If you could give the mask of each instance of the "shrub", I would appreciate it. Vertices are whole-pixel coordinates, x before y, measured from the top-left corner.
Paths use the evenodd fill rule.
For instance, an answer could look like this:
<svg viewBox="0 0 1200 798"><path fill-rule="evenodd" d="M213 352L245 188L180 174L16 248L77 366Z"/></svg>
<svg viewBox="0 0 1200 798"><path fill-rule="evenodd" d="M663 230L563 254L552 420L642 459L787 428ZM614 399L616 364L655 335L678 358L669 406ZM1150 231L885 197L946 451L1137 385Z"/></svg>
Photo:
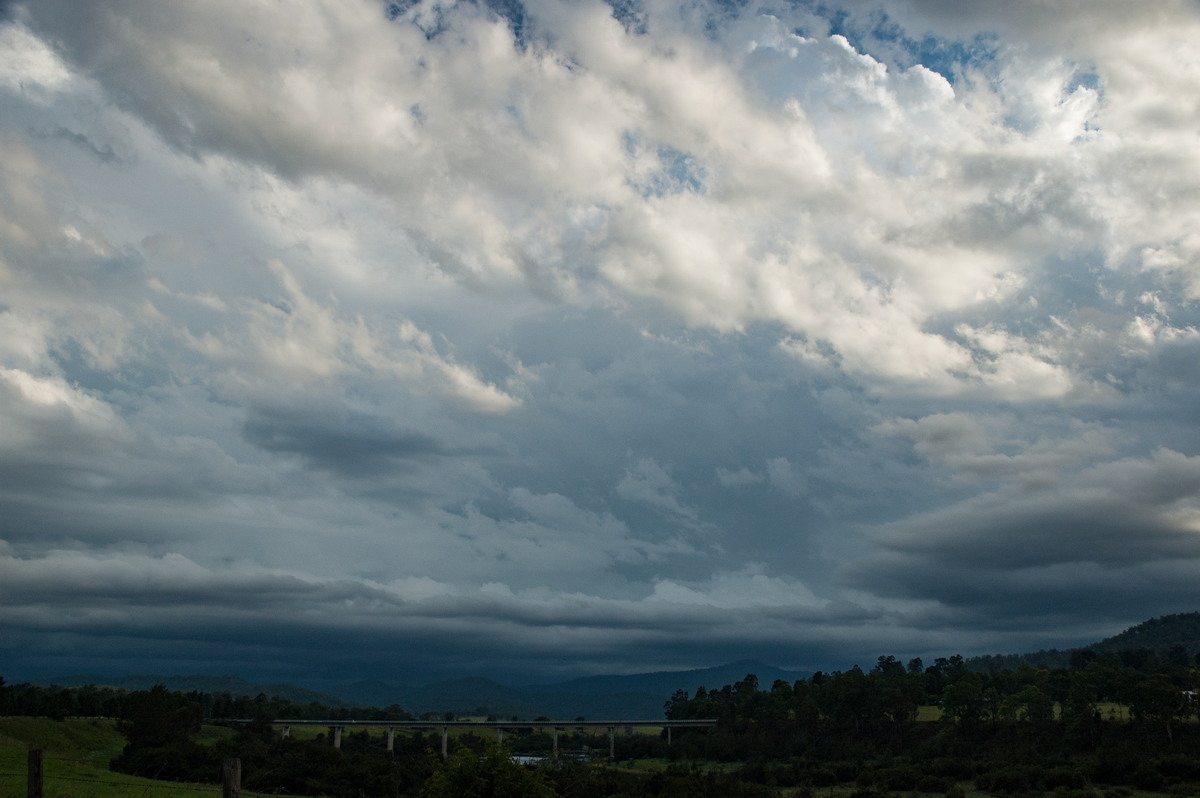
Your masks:
<svg viewBox="0 0 1200 798"><path fill-rule="evenodd" d="M834 773L838 783L843 783L855 781L860 772L864 769L862 765L855 764L850 762L839 762L834 767Z"/></svg>
<svg viewBox="0 0 1200 798"><path fill-rule="evenodd" d="M903 765L896 767L883 769L876 772L873 782L877 786L889 791L910 791L915 788L920 778L920 774L912 767L908 765Z"/></svg>
<svg viewBox="0 0 1200 798"><path fill-rule="evenodd" d="M1133 775L1140 766L1139 758L1116 751L1101 751L1094 758L1091 765L1088 769L1087 776L1091 782L1110 785L1131 785Z"/></svg>
<svg viewBox="0 0 1200 798"><path fill-rule="evenodd" d="M1156 791L1161 789L1165 783L1165 779L1154 764L1147 762L1142 762L1134 772L1132 780L1134 786L1140 789L1150 791Z"/></svg>
<svg viewBox="0 0 1200 798"><path fill-rule="evenodd" d="M931 774L955 780L966 780L974 778L976 771L972 763L966 758L954 758L939 758L932 760L926 770Z"/></svg>
<svg viewBox="0 0 1200 798"><path fill-rule="evenodd" d="M1072 789L1060 787L1053 791L1054 798L1100 798L1100 794L1096 790L1088 788L1084 789Z"/></svg>
<svg viewBox="0 0 1200 798"><path fill-rule="evenodd" d="M977 787L982 790L996 794L1020 793L1031 790L1036 784L1035 774L1029 768L1010 767L995 770L977 777L975 781Z"/></svg>
<svg viewBox="0 0 1200 798"><path fill-rule="evenodd" d="M1167 778L1175 780L1200 780L1200 761L1186 756L1174 755L1159 759L1157 765L1158 771Z"/></svg>
<svg viewBox="0 0 1200 798"><path fill-rule="evenodd" d="M1075 790L1082 789L1086 784L1086 779L1083 773L1076 769L1059 767L1049 770L1045 775L1043 779L1044 784L1047 789L1065 788Z"/></svg>
<svg viewBox="0 0 1200 798"><path fill-rule="evenodd" d="M927 775L920 778L917 782L915 788L917 792L924 793L947 793L952 785L946 779Z"/></svg>
<svg viewBox="0 0 1200 798"><path fill-rule="evenodd" d="M850 793L849 798L890 798L889 794L885 791L873 786L871 787L858 787Z"/></svg>

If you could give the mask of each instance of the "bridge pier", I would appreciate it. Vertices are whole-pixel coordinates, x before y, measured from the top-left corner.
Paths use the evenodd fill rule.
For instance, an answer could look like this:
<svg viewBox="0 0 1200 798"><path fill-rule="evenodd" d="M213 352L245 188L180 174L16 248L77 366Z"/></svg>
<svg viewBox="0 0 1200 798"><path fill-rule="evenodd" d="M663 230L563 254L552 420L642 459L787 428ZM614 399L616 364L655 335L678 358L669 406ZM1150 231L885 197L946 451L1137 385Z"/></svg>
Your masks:
<svg viewBox="0 0 1200 798"><path fill-rule="evenodd" d="M504 732L502 727L497 727L498 743L503 744L504 736Z"/></svg>
<svg viewBox="0 0 1200 798"><path fill-rule="evenodd" d="M627 734L633 734L634 727L650 727L665 728L668 746L673 745L673 728L710 728L716 725L716 719L660 720L606 720L590 721L582 720L578 722L545 720L541 721L484 721L440 720L410 721L390 720L381 722L361 720L330 719L324 720L304 720L288 719L272 723L273 727L279 729L282 737L289 738L293 726L327 727L331 746L340 749L344 730L347 726L383 728L387 730L386 744L389 752L395 752L395 729L433 730L440 729L443 759L449 759L449 727L471 727L473 731L485 728L496 728L499 741L504 743L504 729L551 729L553 752L559 752L559 730L587 729L596 730L606 727L609 738L609 757L615 760L615 736L618 728L624 728ZM250 719L228 719L231 723L250 724Z"/></svg>

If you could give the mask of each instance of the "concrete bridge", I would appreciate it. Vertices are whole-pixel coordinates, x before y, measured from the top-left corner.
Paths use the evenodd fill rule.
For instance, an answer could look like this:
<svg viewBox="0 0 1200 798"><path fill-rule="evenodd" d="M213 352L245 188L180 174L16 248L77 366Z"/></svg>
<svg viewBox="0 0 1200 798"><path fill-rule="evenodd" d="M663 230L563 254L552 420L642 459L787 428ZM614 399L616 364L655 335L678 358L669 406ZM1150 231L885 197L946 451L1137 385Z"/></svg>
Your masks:
<svg viewBox="0 0 1200 798"><path fill-rule="evenodd" d="M672 730L678 728L704 728L716 726L716 719L692 719L688 720L585 720L565 721L561 720L541 721L479 721L457 720L446 721L354 720L275 720L271 726L281 728L284 737L289 736L291 726L324 726L333 729L333 746L340 748L343 728L386 728L387 751L394 751L395 729L439 729L441 734L441 751L443 758L448 758L448 736L450 728L496 729L499 741L503 741L504 729L552 729L553 751L558 752L558 731L567 729L606 728L609 739L609 757L614 758L616 729L631 731L634 727L654 727L667 729L667 745L671 744ZM230 722L250 723L246 718Z"/></svg>

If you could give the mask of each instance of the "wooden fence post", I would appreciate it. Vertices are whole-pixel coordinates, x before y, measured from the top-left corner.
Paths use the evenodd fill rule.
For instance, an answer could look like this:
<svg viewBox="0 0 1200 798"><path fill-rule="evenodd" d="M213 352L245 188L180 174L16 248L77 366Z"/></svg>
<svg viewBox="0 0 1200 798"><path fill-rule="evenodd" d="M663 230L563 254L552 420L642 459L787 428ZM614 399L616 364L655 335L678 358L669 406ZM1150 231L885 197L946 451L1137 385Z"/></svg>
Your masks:
<svg viewBox="0 0 1200 798"><path fill-rule="evenodd" d="M44 798L44 749L32 749L28 751L27 784L27 798Z"/></svg>
<svg viewBox="0 0 1200 798"><path fill-rule="evenodd" d="M240 798L241 792L241 766L240 759L224 759L222 773L222 798Z"/></svg>

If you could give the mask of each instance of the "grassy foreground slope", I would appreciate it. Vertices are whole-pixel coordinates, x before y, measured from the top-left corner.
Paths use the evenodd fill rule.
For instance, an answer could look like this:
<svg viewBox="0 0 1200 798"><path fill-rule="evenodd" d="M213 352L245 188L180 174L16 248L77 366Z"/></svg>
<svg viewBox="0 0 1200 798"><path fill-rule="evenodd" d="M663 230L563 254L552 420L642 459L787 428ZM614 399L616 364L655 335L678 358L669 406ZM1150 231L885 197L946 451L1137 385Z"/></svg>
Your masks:
<svg viewBox="0 0 1200 798"><path fill-rule="evenodd" d="M204 795L220 796L220 785L181 785L115 773L108 770L108 762L121 751L126 742L113 719L72 718L60 721L43 718L17 717L0 717L0 796L22 796L26 794L28 750L38 748L45 750L45 794L47 798L197 798ZM211 733L218 735L226 730L215 730Z"/></svg>

